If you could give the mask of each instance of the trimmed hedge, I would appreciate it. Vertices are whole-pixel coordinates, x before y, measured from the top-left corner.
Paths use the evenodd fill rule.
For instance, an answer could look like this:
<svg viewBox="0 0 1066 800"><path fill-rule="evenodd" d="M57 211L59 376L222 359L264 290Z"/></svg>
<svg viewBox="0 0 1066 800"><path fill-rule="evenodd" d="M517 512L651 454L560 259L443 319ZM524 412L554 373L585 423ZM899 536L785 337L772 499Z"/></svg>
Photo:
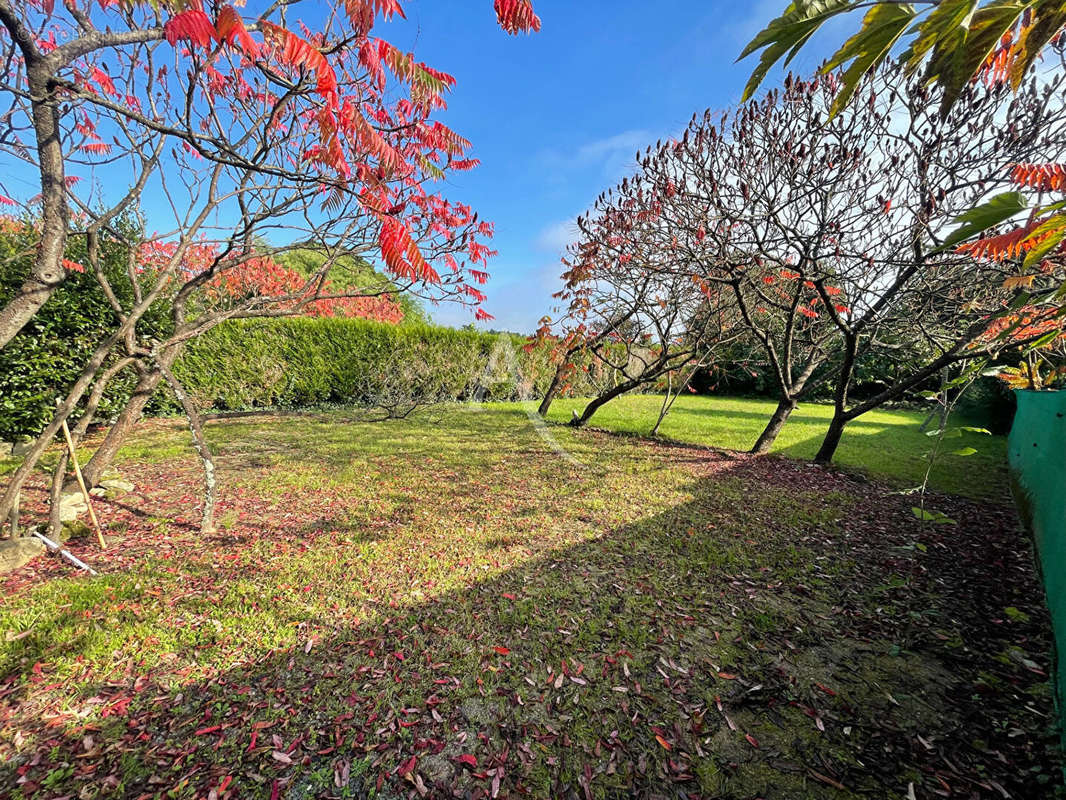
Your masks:
<svg viewBox="0 0 1066 800"><path fill-rule="evenodd" d="M526 352L524 337L430 326L396 326L356 319L328 318L293 318L287 319L231 321L220 326L191 343L175 367L175 372L200 407L218 410L245 410L268 407L301 408L333 404L375 404L383 394L404 391L417 400L510 400L535 396L544 390L555 372L546 350Z"/></svg>

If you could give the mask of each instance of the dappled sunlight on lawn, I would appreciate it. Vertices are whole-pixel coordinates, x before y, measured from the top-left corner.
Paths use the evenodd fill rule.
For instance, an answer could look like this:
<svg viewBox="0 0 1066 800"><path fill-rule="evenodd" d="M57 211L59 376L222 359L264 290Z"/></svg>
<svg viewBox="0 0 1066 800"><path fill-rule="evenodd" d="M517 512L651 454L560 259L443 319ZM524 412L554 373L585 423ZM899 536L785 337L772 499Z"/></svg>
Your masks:
<svg viewBox="0 0 1066 800"><path fill-rule="evenodd" d="M0 749L10 774L45 798L103 785L124 798L169 791L173 797L200 797L223 784L243 796L330 797L474 795L583 796L789 797L902 796L910 782L923 791L945 780L978 789L998 785L1032 798L1055 769L1046 682L1048 632L1038 584L1009 509L944 498L945 509L961 523L950 531L919 526L906 499L846 474L776 457L758 458L553 426L552 434L581 464L561 459L535 432L522 410L513 406L371 425L343 413L215 422L207 427L223 479L219 534L203 540L197 529L198 466L182 449L180 425L163 421L146 424L126 454L156 452L156 461L121 461L137 491L98 508L116 547L104 555L82 539L70 546L104 573L98 580L75 576L60 561L44 559L6 579L0 626L11 633L0 651ZM30 513L43 507L39 485L28 499Z"/></svg>
<svg viewBox="0 0 1066 800"><path fill-rule="evenodd" d="M924 456L933 447L933 440L919 429L926 414L900 410L879 410L868 413L848 425L834 462L840 466L862 470L907 489L921 484L928 463ZM743 452L752 446L776 407L771 400L681 395L659 431L664 438ZM947 451L973 446L978 452L967 459L944 454L934 465L931 478L932 489L976 497L1007 498L1005 438L965 432ZM814 458L832 416L832 407L804 402L791 416L772 450L799 459ZM632 395L621 397L600 409L588 425L614 431L647 435L654 425L662 403L661 395ZM570 418L571 410L583 408L584 400L556 400L549 418L562 423Z"/></svg>

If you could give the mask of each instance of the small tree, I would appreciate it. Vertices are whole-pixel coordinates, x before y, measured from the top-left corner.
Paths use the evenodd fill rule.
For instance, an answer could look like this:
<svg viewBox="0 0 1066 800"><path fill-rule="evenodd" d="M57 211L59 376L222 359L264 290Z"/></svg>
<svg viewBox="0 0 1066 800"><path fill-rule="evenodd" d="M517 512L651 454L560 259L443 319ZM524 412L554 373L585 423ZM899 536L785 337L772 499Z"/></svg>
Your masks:
<svg viewBox="0 0 1066 800"><path fill-rule="evenodd" d="M563 279L566 287L555 296L568 304L556 327L561 330L559 367L541 405L540 414L545 414L558 388L576 368L577 356L592 357L592 367L608 370L612 379L571 423L583 426L600 407L620 395L657 382L664 376L708 359L712 351L737 335L735 304L717 288L695 280L677 267L673 254L660 248L652 232L659 223L656 212L642 204L650 188L627 178L615 189L599 198L593 211L578 220L581 239L569 248ZM540 333L542 339L551 334L552 327L546 324Z"/></svg>
<svg viewBox="0 0 1066 800"><path fill-rule="evenodd" d="M0 148L40 172L41 195L16 202L7 188L2 201L38 220L39 239L30 274L0 313L0 347L11 339L67 275L66 248L71 236L85 240L85 268L94 274L120 323L96 348L0 499L0 516L6 518L32 468L63 423L110 375L104 365L121 355L140 376L132 399L85 471L95 481L188 341L228 318L298 314L318 304L407 292L479 306L492 229L469 208L434 194L433 183L452 171L472 168L467 142L434 118L455 80L372 35L376 19L403 14L397 0L358 0L330 5L317 31L290 24L298 3L274 4L259 19L247 20L230 4L197 2L102 4L35 0L15 6L0 0L0 29L7 33L2 92L7 101ZM239 297L225 287L293 250L311 248L323 255L322 265L301 282ZM339 260L355 255L381 258L392 286L347 286L338 291L328 276ZM131 300L120 299L102 267L100 250L106 236L127 248ZM540 27L528 0L496 0L501 25L511 33ZM165 305L174 330L164 341L144 339L141 320L159 304ZM150 205L154 213L130 234L115 225L120 216ZM98 180L104 172L129 175L129 184Z"/></svg>

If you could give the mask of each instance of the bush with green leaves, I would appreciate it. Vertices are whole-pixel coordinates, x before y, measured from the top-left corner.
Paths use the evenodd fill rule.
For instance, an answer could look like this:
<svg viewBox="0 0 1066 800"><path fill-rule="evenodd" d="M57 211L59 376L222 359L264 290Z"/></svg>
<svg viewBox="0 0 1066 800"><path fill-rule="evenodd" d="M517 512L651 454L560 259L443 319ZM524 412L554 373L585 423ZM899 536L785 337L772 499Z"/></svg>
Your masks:
<svg viewBox="0 0 1066 800"><path fill-rule="evenodd" d="M294 318L286 319L230 321L190 343L174 370L199 407L220 410L247 410L259 408L305 408L335 404L402 408L405 404L467 400L502 401L525 399L539 395L550 381L555 368L544 348L528 348L525 337L432 326L397 326L355 319L330 318L314 319ZM593 390L580 380L571 389L576 395Z"/></svg>
<svg viewBox="0 0 1066 800"><path fill-rule="evenodd" d="M38 433L53 416L56 398L65 394L81 372L93 349L117 327L118 319L95 277L87 272L71 271L66 281L54 290L48 301L30 321L0 352L0 440L9 441ZM28 273L38 237L32 226L9 222L0 236L0 305L13 295ZM113 239L102 235L100 243L101 264L119 300L128 305L134 289L127 273L127 249ZM123 373L113 380L101 403L97 416L105 420L122 409L136 377L131 373ZM138 323L138 334L160 337L170 330L170 323L161 308L154 308ZM71 237L66 257L75 264L86 260L84 237Z"/></svg>

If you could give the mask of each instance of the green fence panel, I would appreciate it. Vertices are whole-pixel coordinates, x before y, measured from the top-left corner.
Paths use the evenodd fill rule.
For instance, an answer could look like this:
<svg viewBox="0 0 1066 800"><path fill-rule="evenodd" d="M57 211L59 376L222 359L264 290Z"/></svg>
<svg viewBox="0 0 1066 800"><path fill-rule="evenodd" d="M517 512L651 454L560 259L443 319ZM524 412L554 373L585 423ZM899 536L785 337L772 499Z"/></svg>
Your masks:
<svg viewBox="0 0 1066 800"><path fill-rule="evenodd" d="M1055 692L1061 726L1064 699L1066 695L1066 391L1017 391L1017 414L1010 434L1008 451L1014 492L1024 521L1033 533L1038 561L1042 574L1054 631L1056 653Z"/></svg>

